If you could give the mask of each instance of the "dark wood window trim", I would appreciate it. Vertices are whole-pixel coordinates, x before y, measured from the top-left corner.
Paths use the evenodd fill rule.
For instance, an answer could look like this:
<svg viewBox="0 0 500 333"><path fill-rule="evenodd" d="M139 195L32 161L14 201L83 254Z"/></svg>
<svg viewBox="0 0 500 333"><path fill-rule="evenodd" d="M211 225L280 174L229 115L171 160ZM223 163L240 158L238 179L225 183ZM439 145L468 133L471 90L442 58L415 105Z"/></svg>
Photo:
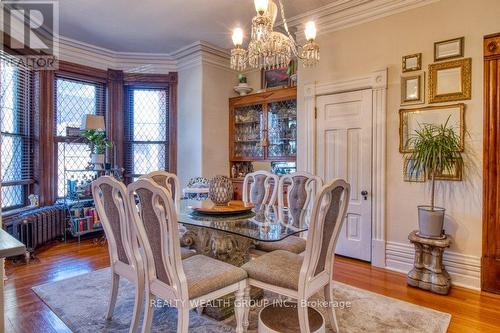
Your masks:
<svg viewBox="0 0 500 333"><path fill-rule="evenodd" d="M128 109L128 101L124 100L127 98L127 89L131 87L156 88L163 88L168 89L168 93L169 97L168 102L168 118L169 118L167 131L168 135L168 165L166 166L169 172L176 173L177 169L177 90L178 76L176 72L171 72L167 74L154 74L132 73L125 73L123 77L123 83L124 89L123 98L123 104L125 112L124 117L130 116L131 113ZM131 153L126 151L124 146L122 143L121 158L124 162L126 154ZM128 175L129 180L134 175Z"/></svg>

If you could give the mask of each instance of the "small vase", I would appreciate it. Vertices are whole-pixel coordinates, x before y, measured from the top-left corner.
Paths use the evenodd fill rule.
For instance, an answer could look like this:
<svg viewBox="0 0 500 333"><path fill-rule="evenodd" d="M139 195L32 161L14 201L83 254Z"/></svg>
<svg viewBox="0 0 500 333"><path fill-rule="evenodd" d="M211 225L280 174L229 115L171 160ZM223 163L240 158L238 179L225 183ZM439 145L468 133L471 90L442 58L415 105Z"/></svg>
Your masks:
<svg viewBox="0 0 500 333"><path fill-rule="evenodd" d="M214 204L219 205L226 205L232 200L233 196L233 188L231 180L227 177L223 176L216 176L210 181L209 186L209 198Z"/></svg>

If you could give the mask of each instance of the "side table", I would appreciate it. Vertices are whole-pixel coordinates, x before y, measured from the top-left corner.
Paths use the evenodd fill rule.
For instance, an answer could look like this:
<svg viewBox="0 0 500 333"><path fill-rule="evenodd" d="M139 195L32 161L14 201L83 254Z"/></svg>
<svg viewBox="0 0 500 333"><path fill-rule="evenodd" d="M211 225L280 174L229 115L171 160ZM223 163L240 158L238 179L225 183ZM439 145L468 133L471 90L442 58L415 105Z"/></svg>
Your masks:
<svg viewBox="0 0 500 333"><path fill-rule="evenodd" d="M436 293L447 295L451 286L451 279L448 273L442 263L444 249L450 246L450 238L447 234L441 239L437 239L420 237L416 231L412 231L407 238L415 245L414 268L407 274L407 284L416 287Z"/></svg>

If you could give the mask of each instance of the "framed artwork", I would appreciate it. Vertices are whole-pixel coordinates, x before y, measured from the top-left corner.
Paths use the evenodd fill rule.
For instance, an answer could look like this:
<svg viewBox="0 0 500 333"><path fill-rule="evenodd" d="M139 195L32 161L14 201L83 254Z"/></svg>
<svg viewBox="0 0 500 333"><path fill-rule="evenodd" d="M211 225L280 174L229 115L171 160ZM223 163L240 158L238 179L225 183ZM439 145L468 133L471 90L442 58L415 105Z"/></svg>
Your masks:
<svg viewBox="0 0 500 333"><path fill-rule="evenodd" d="M422 55L422 53L418 53L416 54L408 55L402 57L402 72L408 72L421 70L422 65L421 61Z"/></svg>
<svg viewBox="0 0 500 333"><path fill-rule="evenodd" d="M422 170L417 169L414 167L415 161L414 159L411 159L409 155L408 155L404 157L403 168L403 180L406 182L425 182L426 180L426 176L424 171Z"/></svg>
<svg viewBox="0 0 500 333"><path fill-rule="evenodd" d="M421 73L421 74L410 76L401 77L401 104L404 105L419 104L423 104L425 101L424 86L425 88L425 73Z"/></svg>
<svg viewBox="0 0 500 333"><path fill-rule="evenodd" d="M435 42L434 45L434 61L449 60L447 59L459 58L464 56L464 36L459 38L451 39L443 41Z"/></svg>
<svg viewBox="0 0 500 333"><path fill-rule="evenodd" d="M457 159L454 164L454 167L450 170L443 171L442 173L435 176L436 181L437 180L458 181L462 181L463 167L463 163L459 160ZM430 175L429 178L430 180Z"/></svg>
<svg viewBox="0 0 500 333"><path fill-rule="evenodd" d="M460 104L433 106L423 107L422 108L404 109L399 109L399 122L400 138L399 151L402 153L410 153L414 151L408 143L411 136L415 134L415 131L419 129L421 124L443 124L447 121L450 126L454 129L461 139L461 147L460 151L464 151L465 115L465 104L459 103Z"/></svg>
<svg viewBox="0 0 500 333"><path fill-rule="evenodd" d="M437 63L429 65L429 103L437 103L471 99L471 58L462 59L446 62Z"/></svg>
<svg viewBox="0 0 500 333"><path fill-rule="evenodd" d="M266 70L264 69L261 70L261 88L266 89L281 88L291 86L292 82L291 77L295 72L296 68L295 61L291 61L288 66L284 66L280 68Z"/></svg>

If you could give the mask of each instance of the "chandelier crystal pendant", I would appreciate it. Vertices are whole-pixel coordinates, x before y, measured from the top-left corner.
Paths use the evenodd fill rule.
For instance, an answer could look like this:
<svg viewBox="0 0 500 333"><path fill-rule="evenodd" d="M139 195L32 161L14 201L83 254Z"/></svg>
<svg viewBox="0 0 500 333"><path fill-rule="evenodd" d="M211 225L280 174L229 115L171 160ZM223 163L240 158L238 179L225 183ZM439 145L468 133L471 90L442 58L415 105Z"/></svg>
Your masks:
<svg viewBox="0 0 500 333"><path fill-rule="evenodd" d="M272 30L277 17L278 7L272 0L254 0L255 7L257 14L252 20L252 29L249 43L246 51L243 47L243 30L240 28L235 28L232 36L234 47L231 51L231 68L238 71L245 70L247 66L254 68L268 69L286 66L295 57L302 60L305 67L310 67L316 65L319 61L319 47L315 41L316 37L316 27L314 22L308 22L305 27L306 44L299 46L289 32L284 12L284 8L281 0L278 0L281 18L286 34Z"/></svg>

